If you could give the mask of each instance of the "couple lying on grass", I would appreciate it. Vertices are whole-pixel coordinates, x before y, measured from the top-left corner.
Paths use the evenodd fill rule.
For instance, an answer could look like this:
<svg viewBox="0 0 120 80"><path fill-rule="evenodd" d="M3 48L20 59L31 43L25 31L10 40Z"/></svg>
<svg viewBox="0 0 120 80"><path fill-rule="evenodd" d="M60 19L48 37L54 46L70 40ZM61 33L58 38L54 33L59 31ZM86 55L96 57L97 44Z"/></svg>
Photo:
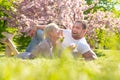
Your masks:
<svg viewBox="0 0 120 80"><path fill-rule="evenodd" d="M43 27L43 26L40 27L44 28L44 31L39 29L35 31L36 33L34 37L32 39L26 50L27 51L18 55L17 56L17 57L25 59L31 59L35 58L39 56L48 57L53 58L51 57L55 54L59 54L57 55L60 56L60 52L66 48L68 48L73 52L73 56L75 54L82 54L82 56L83 56L85 60L93 60L97 58L96 54L92 51L84 36L86 32L87 28L86 24L84 22L80 21L76 21L73 25L73 26L71 30L67 29L60 29L57 25L53 23L49 24L48 25ZM53 53L56 48L58 52L57 53ZM33 35L33 32L32 33Z"/></svg>

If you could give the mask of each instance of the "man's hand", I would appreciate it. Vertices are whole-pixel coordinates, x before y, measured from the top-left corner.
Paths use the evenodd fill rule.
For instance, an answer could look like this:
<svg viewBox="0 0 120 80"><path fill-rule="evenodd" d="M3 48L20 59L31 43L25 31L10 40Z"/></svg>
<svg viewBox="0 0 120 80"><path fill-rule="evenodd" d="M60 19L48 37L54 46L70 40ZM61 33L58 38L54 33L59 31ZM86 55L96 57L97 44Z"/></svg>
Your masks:
<svg viewBox="0 0 120 80"><path fill-rule="evenodd" d="M37 30L35 29L30 29L28 33L29 36L31 37L35 36Z"/></svg>
<svg viewBox="0 0 120 80"><path fill-rule="evenodd" d="M95 53L91 51L89 51L81 55L85 58L85 60L89 61L87 60L93 60L97 59L97 57Z"/></svg>
<svg viewBox="0 0 120 80"><path fill-rule="evenodd" d="M77 47L75 43L71 43L73 44L70 44L69 49L72 50L73 50Z"/></svg>
<svg viewBox="0 0 120 80"><path fill-rule="evenodd" d="M29 29L28 34L30 37L36 36L35 35L38 29L43 30L45 30L43 29L47 26L45 25L36 25L36 26Z"/></svg>

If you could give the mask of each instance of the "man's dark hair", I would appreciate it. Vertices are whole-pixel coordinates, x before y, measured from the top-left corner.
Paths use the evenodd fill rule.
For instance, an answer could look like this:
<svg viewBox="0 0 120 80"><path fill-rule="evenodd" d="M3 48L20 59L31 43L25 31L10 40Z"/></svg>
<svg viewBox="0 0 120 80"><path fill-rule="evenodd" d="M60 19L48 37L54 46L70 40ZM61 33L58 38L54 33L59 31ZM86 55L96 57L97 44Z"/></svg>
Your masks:
<svg viewBox="0 0 120 80"><path fill-rule="evenodd" d="M82 29L87 29L87 26L85 22L83 21L75 21L75 23L83 24L82 25Z"/></svg>

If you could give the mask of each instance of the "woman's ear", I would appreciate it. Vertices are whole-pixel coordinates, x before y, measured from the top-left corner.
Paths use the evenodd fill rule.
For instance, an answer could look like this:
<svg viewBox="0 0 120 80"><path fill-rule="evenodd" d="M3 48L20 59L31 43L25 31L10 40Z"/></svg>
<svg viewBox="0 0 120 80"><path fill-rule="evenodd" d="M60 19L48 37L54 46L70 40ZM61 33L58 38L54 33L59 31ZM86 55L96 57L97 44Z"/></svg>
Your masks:
<svg viewBox="0 0 120 80"><path fill-rule="evenodd" d="M53 34L54 33L50 32L47 34L51 37Z"/></svg>

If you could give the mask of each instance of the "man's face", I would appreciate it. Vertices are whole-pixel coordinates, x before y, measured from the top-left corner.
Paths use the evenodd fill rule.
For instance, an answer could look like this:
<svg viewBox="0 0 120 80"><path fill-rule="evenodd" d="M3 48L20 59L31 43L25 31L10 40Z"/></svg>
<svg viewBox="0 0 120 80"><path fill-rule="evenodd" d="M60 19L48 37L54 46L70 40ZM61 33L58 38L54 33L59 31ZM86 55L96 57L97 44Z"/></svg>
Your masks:
<svg viewBox="0 0 120 80"><path fill-rule="evenodd" d="M80 23L75 23L72 28L72 37L75 39L79 39L83 36L84 30L82 28L82 24Z"/></svg>

